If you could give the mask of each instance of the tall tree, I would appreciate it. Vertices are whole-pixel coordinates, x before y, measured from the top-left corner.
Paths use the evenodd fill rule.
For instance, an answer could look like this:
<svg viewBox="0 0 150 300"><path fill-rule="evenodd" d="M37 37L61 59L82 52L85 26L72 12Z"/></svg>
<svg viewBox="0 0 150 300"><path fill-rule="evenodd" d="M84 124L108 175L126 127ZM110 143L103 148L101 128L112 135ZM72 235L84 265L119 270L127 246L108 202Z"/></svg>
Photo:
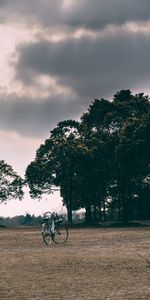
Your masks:
<svg viewBox="0 0 150 300"><path fill-rule="evenodd" d="M51 192L51 185L59 186L64 205L66 205L68 213L68 219L69 223L72 223L72 211L75 205L74 201L75 195L75 182L76 178L75 169L75 148L78 141L79 135L79 123L72 120L69 120L58 123L57 127L51 131L49 139L46 140L44 145L41 145L37 151L35 161L30 164L27 168L26 173L26 178L30 188L30 192L32 197L40 196L45 192Z"/></svg>
<svg viewBox="0 0 150 300"><path fill-rule="evenodd" d="M99 219L101 220L103 210L103 218L105 221L105 215L106 203L108 195L108 189L113 176L114 154L114 149L113 142L111 134L111 129L109 125L109 117L111 113L113 108L112 103L107 100L101 99L102 100L95 99L86 113L82 115L81 120L82 120L81 124L82 130L84 137L84 141L86 145L91 152L93 160L93 169L91 173L93 177L93 193L91 196L93 200L91 202L91 206L94 211L94 218L96 221L96 212L99 211Z"/></svg>
<svg viewBox="0 0 150 300"><path fill-rule="evenodd" d="M141 93L133 96L130 91L122 91L115 96L114 102L116 107L122 110L122 103L126 113L123 113L122 117L120 112L119 115L118 140L116 146L116 165L118 172L118 189L120 197L120 201L122 204L122 216L125 223L128 219L133 218L133 213L135 189L135 182L139 177L138 184L140 184L142 173L140 173L144 171L143 167L144 159L141 142L144 138L144 148L150 150L149 145L148 139L145 138L148 133L149 129L147 125L145 132L145 137L140 134L140 130L142 132L145 127L143 122L143 118L147 120L149 115L150 107L150 103L148 97Z"/></svg>
<svg viewBox="0 0 150 300"><path fill-rule="evenodd" d="M117 148L118 160L120 164L123 180L123 185L125 197L124 201L124 208L125 218L134 218L134 212L136 209L138 218L144 217L145 205L143 196L146 190L148 191L150 183L150 111L139 118L130 118L123 128L122 127L120 142ZM148 203L146 204L147 208L148 208ZM150 210L149 215L150 217Z"/></svg>
<svg viewBox="0 0 150 300"><path fill-rule="evenodd" d="M101 191L101 194L105 194L106 202L108 197L112 199L115 204L114 207L117 205L119 216L126 221L130 216L129 212L132 200L131 193L131 174L127 165L123 165L119 155L118 149L125 139L127 143L127 137L124 128L128 128L129 122L136 120L141 124L143 116L149 112L150 106L149 98L142 93L133 95L130 90L122 90L114 95L112 103L105 99L98 100L96 99L89 107L88 111L81 118L84 131L85 143L90 142L92 146L94 139L96 147L103 142L106 143L109 154L109 159L107 158L107 164L105 163L105 169L102 164L96 164L97 168L97 174L99 174L99 182L101 181L101 186L99 183L99 193L100 191L100 186L105 187L105 193ZM106 152L102 152L102 148L97 150L98 156L104 160ZM104 178L106 178L107 185L104 184ZM127 156L129 165L130 156ZM105 201L103 200L104 205L103 209L105 209ZM105 175L104 177L102 174L102 170ZM93 160L96 161L96 156ZM106 175L109 173L110 177ZM123 151L125 151L125 147Z"/></svg>
<svg viewBox="0 0 150 300"><path fill-rule="evenodd" d="M149 98L142 93L133 95L130 90L122 90L114 95L112 102L104 99L98 100L94 100L89 107L87 112L81 116L81 122L70 120L63 121L58 123L57 127L50 132L50 136L41 147L37 150L35 160L27 167L26 174L26 178L30 188L31 197L41 197L44 192L49 193L52 185L59 186L64 205L67 207L69 223L72 223L72 210L84 207L86 210L86 219L89 224L92 220L92 213L94 210L94 217L95 221L98 211L100 219L102 212L105 220L105 212L108 207L118 213L119 217L125 221L133 217L134 213L138 206L134 207L136 203L143 208L142 203L148 203L142 197L143 192L146 198L149 192L149 118L150 105Z"/></svg>

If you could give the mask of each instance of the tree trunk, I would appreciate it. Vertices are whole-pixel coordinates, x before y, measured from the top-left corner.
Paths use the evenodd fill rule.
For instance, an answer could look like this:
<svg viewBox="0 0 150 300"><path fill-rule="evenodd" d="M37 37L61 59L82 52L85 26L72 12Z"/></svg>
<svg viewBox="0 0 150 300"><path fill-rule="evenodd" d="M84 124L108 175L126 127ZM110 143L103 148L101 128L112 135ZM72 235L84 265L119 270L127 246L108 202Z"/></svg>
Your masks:
<svg viewBox="0 0 150 300"><path fill-rule="evenodd" d="M102 216L101 205L101 200L99 203L99 222L103 221L102 220Z"/></svg>
<svg viewBox="0 0 150 300"><path fill-rule="evenodd" d="M105 200L104 195L102 199L103 205L103 220L105 223L106 219L106 211Z"/></svg>
<svg viewBox="0 0 150 300"><path fill-rule="evenodd" d="M124 224L128 223L128 199L126 189L126 182L125 184L126 179L121 169L121 166L119 166L118 169L118 177L117 179L118 183L119 193L121 197L121 201L120 201L122 204L122 220Z"/></svg>
<svg viewBox="0 0 150 300"><path fill-rule="evenodd" d="M72 225L73 222L72 217L73 201L73 197L72 182L72 174L71 171L69 177L68 192L68 209L67 207L68 213L68 224L71 225Z"/></svg>
<svg viewBox="0 0 150 300"><path fill-rule="evenodd" d="M72 223L72 209L71 205L68 205L67 209L68 223L70 225L72 225L73 221Z"/></svg>
<svg viewBox="0 0 150 300"><path fill-rule="evenodd" d="M94 213L93 218L94 222L97 222L97 207L95 202L94 205Z"/></svg>
<svg viewBox="0 0 150 300"><path fill-rule="evenodd" d="M92 216L91 211L91 207L90 203L87 203L86 208L86 224L90 225L92 222Z"/></svg>

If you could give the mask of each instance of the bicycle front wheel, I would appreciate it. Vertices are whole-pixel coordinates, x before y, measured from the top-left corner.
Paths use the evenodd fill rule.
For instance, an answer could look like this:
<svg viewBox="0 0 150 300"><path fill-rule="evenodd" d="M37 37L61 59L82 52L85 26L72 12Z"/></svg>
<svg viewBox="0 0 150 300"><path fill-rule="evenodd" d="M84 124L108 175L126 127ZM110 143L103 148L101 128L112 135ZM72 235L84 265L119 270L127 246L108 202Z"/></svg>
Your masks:
<svg viewBox="0 0 150 300"><path fill-rule="evenodd" d="M42 233L43 241L44 241L46 245L50 245L51 243L51 237L50 226L48 224L44 223L43 225L42 223Z"/></svg>
<svg viewBox="0 0 150 300"><path fill-rule="evenodd" d="M57 244L62 244L66 242L68 238L68 228L64 226L57 226L56 225L54 234L52 234L52 240Z"/></svg>

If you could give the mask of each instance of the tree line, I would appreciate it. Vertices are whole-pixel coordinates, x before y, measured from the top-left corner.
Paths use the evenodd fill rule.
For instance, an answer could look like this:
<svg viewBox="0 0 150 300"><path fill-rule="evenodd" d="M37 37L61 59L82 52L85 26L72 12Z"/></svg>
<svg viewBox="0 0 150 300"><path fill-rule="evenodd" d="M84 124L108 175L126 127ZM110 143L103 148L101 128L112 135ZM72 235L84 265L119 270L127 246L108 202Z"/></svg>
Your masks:
<svg viewBox="0 0 150 300"><path fill-rule="evenodd" d="M27 215L21 215L13 217L0 217L0 228L3 227L7 227L28 226L41 226L43 220L42 216L38 216L32 215L28 213L25 214Z"/></svg>
<svg viewBox="0 0 150 300"><path fill-rule="evenodd" d="M116 93L111 101L104 99L95 99L89 106L87 111L81 115L80 121L72 120L66 120L59 122L55 128L51 130L49 138L37 149L35 159L27 167L25 177L25 183L29 185L31 197L35 198L42 197L43 193L51 193L52 187L59 187L63 202L67 209L69 223L72 223L72 212L81 208L84 208L86 212L86 222L89 224L96 222L105 221L108 214L112 219L116 219L125 222L135 219L150 219L150 106L149 97L142 93L133 95L130 90L122 90Z"/></svg>

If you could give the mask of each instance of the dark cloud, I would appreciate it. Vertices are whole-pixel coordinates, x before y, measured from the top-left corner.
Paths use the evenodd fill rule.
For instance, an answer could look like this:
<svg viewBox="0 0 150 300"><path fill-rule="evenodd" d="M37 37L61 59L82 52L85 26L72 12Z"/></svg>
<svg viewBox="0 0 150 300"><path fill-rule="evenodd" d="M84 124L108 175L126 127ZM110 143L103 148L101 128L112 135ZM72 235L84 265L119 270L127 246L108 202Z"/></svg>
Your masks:
<svg viewBox="0 0 150 300"><path fill-rule="evenodd" d="M9 95L5 102L0 95L0 125L1 129L18 131L22 135L41 136L57 125L58 121L70 118L77 118L86 110L91 100L102 97L109 98L115 93L121 89L129 89L133 90L146 86L149 81L150 71L149 52L150 54L150 33L141 33L128 30L127 26L119 26L131 21L136 22L139 27L141 21L150 21L150 0L74 0L70 1L70 5L64 5L65 1L57 0L25 0L0 0L0 23L16 21L20 27L19 23L22 19L30 30L32 35L32 25L37 26L41 26L41 32L43 29L43 36L49 35L48 40L42 39L20 45L16 49L16 56L18 59L13 65L15 77L21 81L26 97L20 97L16 95ZM41 75L45 75L57 81L53 91L49 91L49 95L46 99L39 96L36 100L27 95L29 86L33 91L37 89L38 81ZM93 35L71 38L72 30L85 28L94 31ZM54 42L51 41L51 33L55 34L58 29L66 33L65 39ZM57 91L57 87L63 89L67 88L68 92L64 95ZM42 93L44 90L45 86L41 84ZM71 33L67 37L67 32Z"/></svg>
<svg viewBox="0 0 150 300"><path fill-rule="evenodd" d="M73 28L81 28L79 27L94 29L98 29L103 27L109 24L122 24L128 21L145 21L150 20L150 0L93 0L74 0L70 1L70 5L64 5L65 1L61 0L38 0L25 0L27 1L19 0L1 0L0 3L1 10L0 15L3 22L15 18L16 22L16 15L21 18L28 23L29 19L33 24L40 24L46 26L58 27L65 26Z"/></svg>
<svg viewBox="0 0 150 300"><path fill-rule="evenodd" d="M35 101L35 99L28 99L24 97L20 97L16 95L9 95L6 100L0 99L0 128L3 130L14 131L24 136L30 136L41 137L47 133L56 126L59 121L72 118L76 118L81 112L81 108L80 105L77 105L77 101L73 101L69 102L67 97L63 98L63 96L58 98L57 96L50 98L44 99L40 98Z"/></svg>
<svg viewBox="0 0 150 300"><path fill-rule="evenodd" d="M8 23L12 22L12 21L17 23L23 21L26 25L30 27L32 25L30 24L36 25L40 25L52 26L52 24L56 24L59 19L61 6L60 5L61 1L57 0L53 1L41 0L25 0L27 1L19 0L1 0L0 3L0 23Z"/></svg>
<svg viewBox="0 0 150 300"><path fill-rule="evenodd" d="M150 1L148 0L141 1L141 0L102 0L77 0L76 3L65 17L66 23L71 26L76 27L81 27L94 29L98 29L110 24L121 24L125 23L129 21L146 21L150 19Z"/></svg>
<svg viewBox="0 0 150 300"><path fill-rule="evenodd" d="M108 96L117 90L124 88L136 88L147 80L149 79L150 63L149 59L150 47L150 34L132 33L126 33L121 30L111 35L91 39L83 37L79 39L72 39L60 41L56 43L45 41L37 42L22 46L18 48L19 54L19 59L16 67L17 73L17 77L25 83L23 84L30 84L33 78L40 75L47 75L56 79L58 85L71 88L73 92L79 97L81 103L87 103L87 99L91 98Z"/></svg>

